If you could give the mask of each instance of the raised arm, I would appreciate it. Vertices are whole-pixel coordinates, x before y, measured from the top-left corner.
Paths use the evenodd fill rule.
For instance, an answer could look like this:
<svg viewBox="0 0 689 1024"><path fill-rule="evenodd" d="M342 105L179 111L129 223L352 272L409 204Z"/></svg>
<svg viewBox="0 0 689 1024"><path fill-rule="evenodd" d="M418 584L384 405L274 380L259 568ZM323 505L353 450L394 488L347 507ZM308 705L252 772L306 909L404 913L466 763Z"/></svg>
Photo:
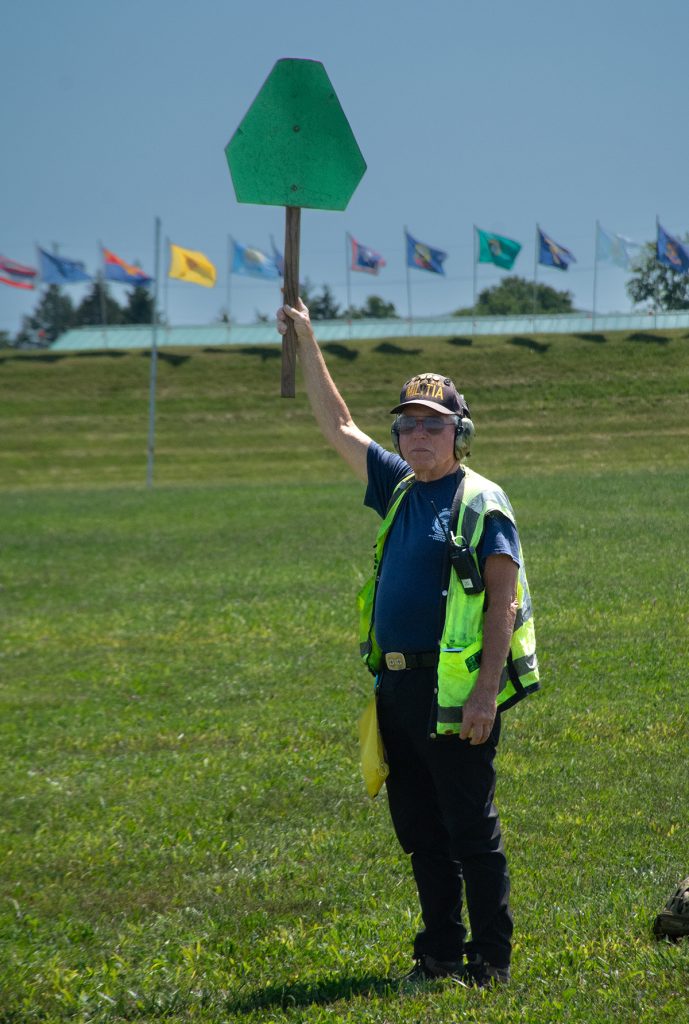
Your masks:
<svg viewBox="0 0 689 1024"><path fill-rule="evenodd" d="M286 305L277 311L277 330L283 335L287 328L287 316L295 323L298 356L308 397L316 420L326 439L362 481L367 482L367 451L372 439L357 427L329 372L314 334L308 310L300 298L299 307L295 308Z"/></svg>

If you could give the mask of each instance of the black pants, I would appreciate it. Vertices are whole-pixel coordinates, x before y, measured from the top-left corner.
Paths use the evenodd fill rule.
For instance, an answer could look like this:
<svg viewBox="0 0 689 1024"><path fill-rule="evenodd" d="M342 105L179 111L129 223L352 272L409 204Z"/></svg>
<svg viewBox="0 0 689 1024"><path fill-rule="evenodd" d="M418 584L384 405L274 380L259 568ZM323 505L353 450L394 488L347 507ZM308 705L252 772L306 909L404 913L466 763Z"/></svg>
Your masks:
<svg viewBox="0 0 689 1024"><path fill-rule="evenodd" d="M440 960L456 960L464 953L477 952L498 968L510 965L512 918L509 906L509 880L498 815L493 799L495 788L494 758L500 731L499 715L488 742L474 746L456 736L429 739L429 727L436 683L436 669L385 671L381 675L378 708L380 725L390 767L387 788L391 816L399 842L411 859L425 927L415 937L414 956L426 953ZM472 941L465 942L467 930L461 919L464 888Z"/></svg>

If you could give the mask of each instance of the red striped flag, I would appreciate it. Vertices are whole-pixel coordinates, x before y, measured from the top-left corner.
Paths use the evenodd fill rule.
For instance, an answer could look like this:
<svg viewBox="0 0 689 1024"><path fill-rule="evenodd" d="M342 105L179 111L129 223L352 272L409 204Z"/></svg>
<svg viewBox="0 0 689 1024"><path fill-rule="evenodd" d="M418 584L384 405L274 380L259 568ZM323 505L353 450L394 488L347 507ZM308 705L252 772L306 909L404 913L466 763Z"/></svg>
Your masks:
<svg viewBox="0 0 689 1024"><path fill-rule="evenodd" d="M23 265L13 260L0 256L0 283L6 284L10 286L30 290L34 289L38 271L34 268Z"/></svg>

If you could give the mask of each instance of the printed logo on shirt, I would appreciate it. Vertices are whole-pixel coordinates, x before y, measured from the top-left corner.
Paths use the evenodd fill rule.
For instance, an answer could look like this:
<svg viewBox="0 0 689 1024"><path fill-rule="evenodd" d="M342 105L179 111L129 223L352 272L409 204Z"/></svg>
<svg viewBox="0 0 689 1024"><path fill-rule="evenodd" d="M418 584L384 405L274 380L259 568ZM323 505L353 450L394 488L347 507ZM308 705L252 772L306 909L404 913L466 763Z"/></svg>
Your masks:
<svg viewBox="0 0 689 1024"><path fill-rule="evenodd" d="M441 542L445 542L449 531L450 511L448 507L439 512L438 516L434 517L432 523L432 531L429 535L431 539Z"/></svg>

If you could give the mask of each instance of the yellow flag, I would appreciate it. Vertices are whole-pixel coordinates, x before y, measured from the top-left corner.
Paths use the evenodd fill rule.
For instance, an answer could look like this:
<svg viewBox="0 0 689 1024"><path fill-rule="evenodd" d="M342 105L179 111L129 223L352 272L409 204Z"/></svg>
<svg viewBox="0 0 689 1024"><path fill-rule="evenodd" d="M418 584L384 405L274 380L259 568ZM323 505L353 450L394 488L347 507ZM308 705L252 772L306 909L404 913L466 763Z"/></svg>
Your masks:
<svg viewBox="0 0 689 1024"><path fill-rule="evenodd" d="M195 283L207 287L211 287L215 285L217 273L214 264L202 253L186 249L170 243L170 265L168 277Z"/></svg>

